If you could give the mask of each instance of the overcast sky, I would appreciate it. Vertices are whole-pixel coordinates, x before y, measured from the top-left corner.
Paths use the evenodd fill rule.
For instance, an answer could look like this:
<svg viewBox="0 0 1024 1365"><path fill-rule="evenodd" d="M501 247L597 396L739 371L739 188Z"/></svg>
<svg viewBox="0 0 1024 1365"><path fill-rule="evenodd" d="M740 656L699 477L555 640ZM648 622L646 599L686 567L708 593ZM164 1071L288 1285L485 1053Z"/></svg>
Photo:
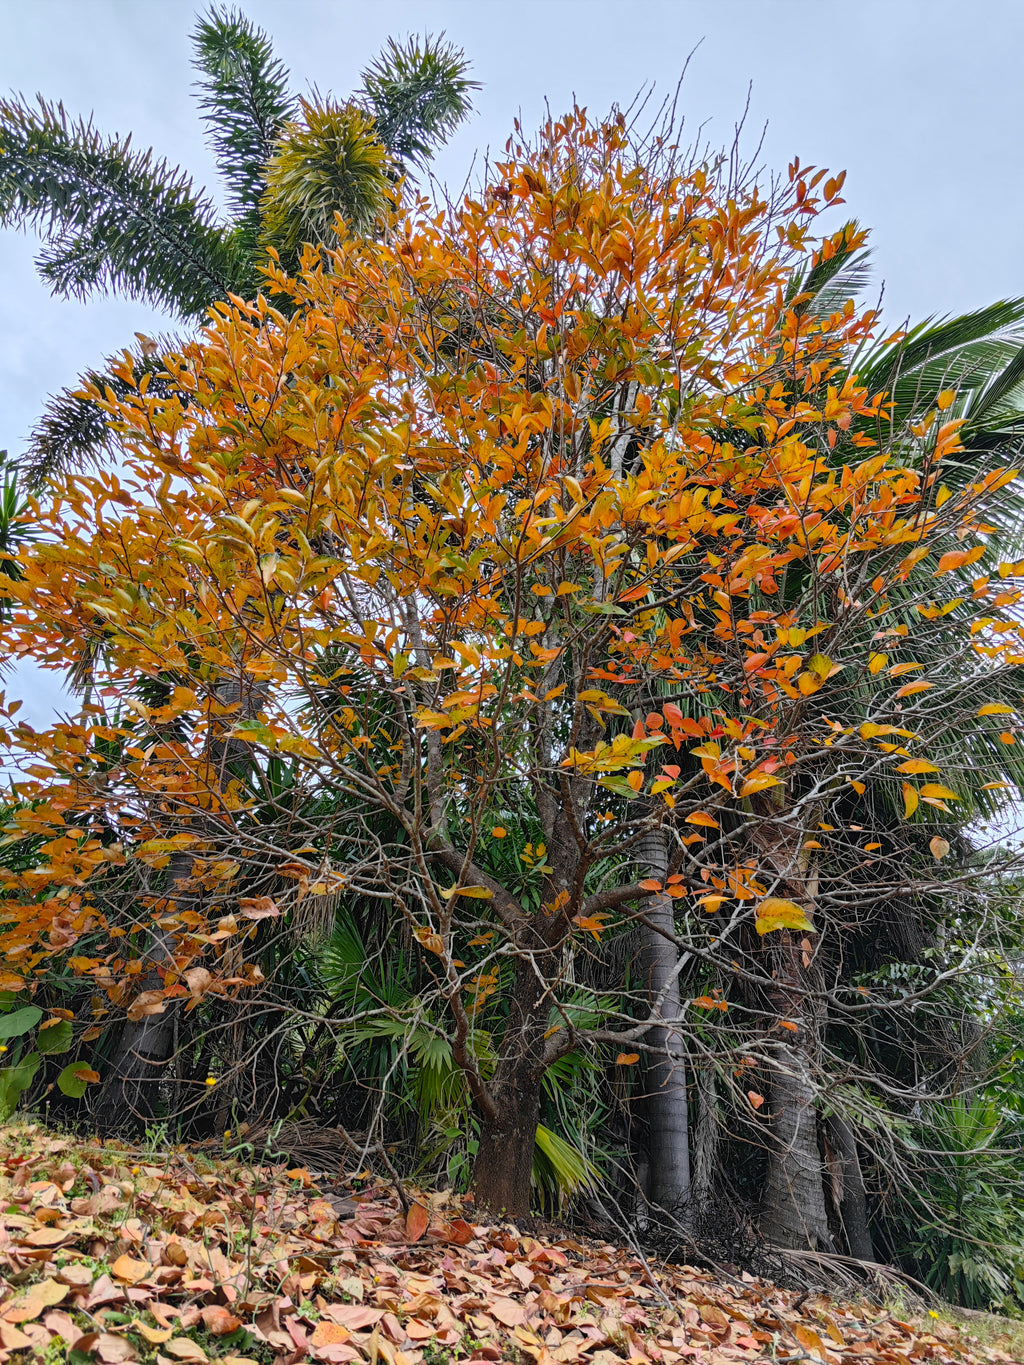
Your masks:
<svg viewBox="0 0 1024 1365"><path fill-rule="evenodd" d="M727 142L751 92L746 135L751 149L767 124L761 157L767 169L784 169L791 158L847 171L847 210L869 226L889 321L969 309L1024 292L1024 181L1020 148L1024 117L1024 4L1019 0L647 0L283 0L242 0L240 8L268 31L297 88L346 95L389 35L443 30L464 49L482 86L475 115L437 162L438 173L453 186L462 185L476 151L502 146L519 112L528 128L542 121L545 99L557 114L576 98L596 113L628 100L646 83L665 93L674 88L688 53L696 47L683 89L682 108L693 131L702 123L711 142ZM123 132L188 170L217 196L216 178L192 97L189 35L198 7L187 0L1 0L0 89L63 100L70 114L93 115L100 129ZM17 453L48 392L73 381L80 370L132 339L135 331L160 331L163 320L139 305L103 300L81 304L50 298L33 271L36 242L10 232L0 233L0 446ZM25 693L25 715L45 724L58 694L48 679L21 671L9 691Z"/></svg>

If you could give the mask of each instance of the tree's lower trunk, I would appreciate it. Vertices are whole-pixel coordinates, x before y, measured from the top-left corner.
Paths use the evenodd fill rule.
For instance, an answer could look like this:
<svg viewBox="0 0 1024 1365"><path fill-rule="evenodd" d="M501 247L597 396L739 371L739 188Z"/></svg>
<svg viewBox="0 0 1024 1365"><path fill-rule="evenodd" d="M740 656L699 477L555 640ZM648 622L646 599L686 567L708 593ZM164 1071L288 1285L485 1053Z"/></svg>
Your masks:
<svg viewBox="0 0 1024 1365"><path fill-rule="evenodd" d="M776 988L769 996L781 1019L796 1026L795 1033L787 1030L775 1046L775 1062L768 1107L771 1125L768 1171L761 1212L761 1230L768 1240L783 1248L828 1250L832 1247L825 1200L824 1173L818 1142L817 1090L815 1067L820 1038L818 1011L803 989L813 984L803 965L804 950L799 939L786 929L775 933Z"/></svg>
<svg viewBox="0 0 1024 1365"><path fill-rule="evenodd" d="M840 1115L834 1114L826 1122L826 1136L836 1160L836 1171L833 1177L834 1200L840 1217L848 1255L873 1262L874 1252L868 1220L866 1192L854 1133L847 1122Z"/></svg>
<svg viewBox="0 0 1024 1365"><path fill-rule="evenodd" d="M508 1086L496 1098L498 1114L483 1123L474 1170L474 1190L477 1203L492 1214L511 1218L524 1217L530 1213L533 1164L539 1115L539 1085L526 1076L524 1084Z"/></svg>
<svg viewBox="0 0 1024 1365"><path fill-rule="evenodd" d="M147 1015L135 1022L126 1021L122 1028L95 1103L94 1118L100 1133L114 1133L138 1128L159 1114L159 1086L166 1072L166 1063L173 1054L178 1001L167 1001L161 1013ZM148 954L154 964L141 980L139 992L161 989L164 983L157 967L174 962L174 938L172 934L155 928L151 934ZM176 885L191 876L192 858L187 852L172 855L168 868L168 896L173 895Z"/></svg>
<svg viewBox="0 0 1024 1365"><path fill-rule="evenodd" d="M711 1212L715 1203L715 1180L721 1144L722 1129L717 1096L715 1071L706 1062L696 1073L697 1103L697 1116L694 1134L691 1191L691 1223L696 1232L710 1233Z"/></svg>
<svg viewBox="0 0 1024 1365"><path fill-rule="evenodd" d="M542 952L536 961L525 957L518 962L499 1057L488 1087L494 1108L493 1114L484 1114L473 1176L473 1188L478 1205L494 1217L524 1218L530 1213L533 1163L539 1117L544 1036L547 1030L547 1011L542 979L551 979L554 971L546 971Z"/></svg>
<svg viewBox="0 0 1024 1365"><path fill-rule="evenodd" d="M686 1054L677 1021L681 1018L682 1006L677 968L678 956L674 943L658 931L658 926L672 935L675 931L673 899L665 895L652 895L644 912L650 924L641 926L641 952L648 1004L652 1009L660 997L659 1015L672 1024L652 1028L644 1040L657 1051L648 1054L646 1069L646 1098L649 1127L649 1202L676 1216L683 1215L690 1196L690 1175ZM664 884L668 872L668 844L665 832L657 828L645 840L640 853L648 875Z"/></svg>

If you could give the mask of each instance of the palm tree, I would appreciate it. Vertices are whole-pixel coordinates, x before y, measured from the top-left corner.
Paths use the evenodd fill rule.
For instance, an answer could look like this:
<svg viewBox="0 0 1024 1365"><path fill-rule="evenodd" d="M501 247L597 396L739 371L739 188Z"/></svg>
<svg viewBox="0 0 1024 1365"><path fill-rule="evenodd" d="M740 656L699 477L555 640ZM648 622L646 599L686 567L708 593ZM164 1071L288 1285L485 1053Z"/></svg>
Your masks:
<svg viewBox="0 0 1024 1365"><path fill-rule="evenodd" d="M886 391L893 404L878 446L893 441L931 410L944 389L957 395L945 416L963 418L963 451L943 461L942 482L955 492L995 464L1013 461L1024 444L1024 300L1018 297L959 317L927 320L850 358L849 369L870 392ZM842 1026L812 1001L824 983L793 953L774 943L767 948L771 976L790 987L787 1003L791 1019L803 1011L802 1029L778 1043L770 1107L774 1115L761 1220L762 1233L782 1246L828 1243L828 1221L819 1140L823 1136L844 1169L842 1184L855 1196L841 1211L847 1248L855 1255L870 1254L871 1242L865 1216L862 1180L854 1132L836 1104L823 1132L820 1082L827 1036ZM1024 757L1019 746L998 743L992 720L973 715L982 701L1015 701L1020 691L1019 669L1002 681L1007 696L978 692L980 683L969 676L958 677L966 720L946 741L945 770L957 772L960 804L941 818L947 840L964 839L971 821L995 813L999 786L1024 791ZM847 230L848 248L794 279L790 295L798 310L826 316L865 289L869 261L854 223ZM875 778L862 798L850 798L845 815L870 846L899 848L908 844L906 817L898 783ZM953 610L944 617L944 629L921 634L916 608L908 601L906 619L924 675L938 676L952 668L970 628L967 609ZM926 946L920 906L896 901L879 907L878 920L858 933L842 930L844 975L879 960L876 943L881 922L902 917L915 921L910 932L891 936ZM985 558L994 566L1018 543L1024 521L1024 500L1011 488L1004 490ZM787 849L781 859L790 894L810 906L817 877L830 875L825 852L812 868L810 857ZM875 689L872 680L860 691L830 704L848 725L868 720ZM985 562L963 571L965 598L970 599L970 580L985 571ZM766 824L767 843L779 842L778 820ZM798 598L803 587L797 572L787 587ZM838 801L828 818L844 813ZM932 911L941 916L941 895Z"/></svg>
<svg viewBox="0 0 1024 1365"><path fill-rule="evenodd" d="M62 105L16 97L0 101L0 226L34 229L44 242L37 264L41 279L58 295L83 299L96 292L114 293L164 309L181 323L196 323L211 305L233 293L250 298L259 290L268 246L293 264L303 243L330 244L337 212L362 231L372 226L394 178L420 170L469 112L474 89L463 53L441 37L391 42L362 75L361 88L344 103L315 94L306 100L289 93L287 73L265 33L236 10L210 9L193 32L200 110L227 194L228 212L224 217L185 171L132 146L130 137L105 137L87 120L69 118ZM30 438L25 474L36 485L52 473L96 459L107 445L107 428L96 406L66 390L52 398ZM158 348L146 346L139 367L160 374ZM98 377L89 373L80 388Z"/></svg>

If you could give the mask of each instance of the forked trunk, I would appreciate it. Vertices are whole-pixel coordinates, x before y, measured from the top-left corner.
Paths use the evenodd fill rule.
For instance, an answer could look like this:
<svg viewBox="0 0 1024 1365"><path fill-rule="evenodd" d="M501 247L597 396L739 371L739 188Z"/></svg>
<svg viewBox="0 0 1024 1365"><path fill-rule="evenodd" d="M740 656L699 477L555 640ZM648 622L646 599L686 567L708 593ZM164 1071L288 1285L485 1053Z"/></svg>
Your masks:
<svg viewBox="0 0 1024 1365"><path fill-rule="evenodd" d="M657 1051L648 1054L646 1069L646 1099L649 1127L649 1203L678 1217L684 1215L690 1195L690 1174L686 1055L677 1023L652 1028L644 1040ZM658 1006L658 1014L667 1021L678 1021L682 1016L676 945L657 929L674 936L674 901L667 895L652 895L644 907L649 924L641 925L641 952L648 1007ZM644 840L641 855L648 876L663 883L668 875L669 856L666 832L656 828Z"/></svg>

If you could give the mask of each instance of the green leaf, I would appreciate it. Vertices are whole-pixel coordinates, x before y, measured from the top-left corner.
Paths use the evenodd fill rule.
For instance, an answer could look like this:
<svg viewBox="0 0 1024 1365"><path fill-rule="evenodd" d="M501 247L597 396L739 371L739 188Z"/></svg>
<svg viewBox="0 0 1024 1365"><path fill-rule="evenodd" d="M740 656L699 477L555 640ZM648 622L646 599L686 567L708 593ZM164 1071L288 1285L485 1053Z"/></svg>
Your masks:
<svg viewBox="0 0 1024 1365"><path fill-rule="evenodd" d="M36 1041L39 1052L45 1054L55 1054L67 1051L71 1045L73 1036L73 1027L70 1021L62 1019L57 1019L44 1024L40 1029Z"/></svg>
<svg viewBox="0 0 1024 1365"><path fill-rule="evenodd" d="M91 1070L86 1063L79 1061L71 1063L62 1070L57 1079L57 1085L61 1092L71 1098L80 1098L84 1095L89 1083L96 1079L96 1073Z"/></svg>
<svg viewBox="0 0 1024 1365"><path fill-rule="evenodd" d="M30 1032L37 1027L43 1017L43 1011L35 1006L26 1006L10 1014L0 1017L0 1039L20 1037Z"/></svg>

